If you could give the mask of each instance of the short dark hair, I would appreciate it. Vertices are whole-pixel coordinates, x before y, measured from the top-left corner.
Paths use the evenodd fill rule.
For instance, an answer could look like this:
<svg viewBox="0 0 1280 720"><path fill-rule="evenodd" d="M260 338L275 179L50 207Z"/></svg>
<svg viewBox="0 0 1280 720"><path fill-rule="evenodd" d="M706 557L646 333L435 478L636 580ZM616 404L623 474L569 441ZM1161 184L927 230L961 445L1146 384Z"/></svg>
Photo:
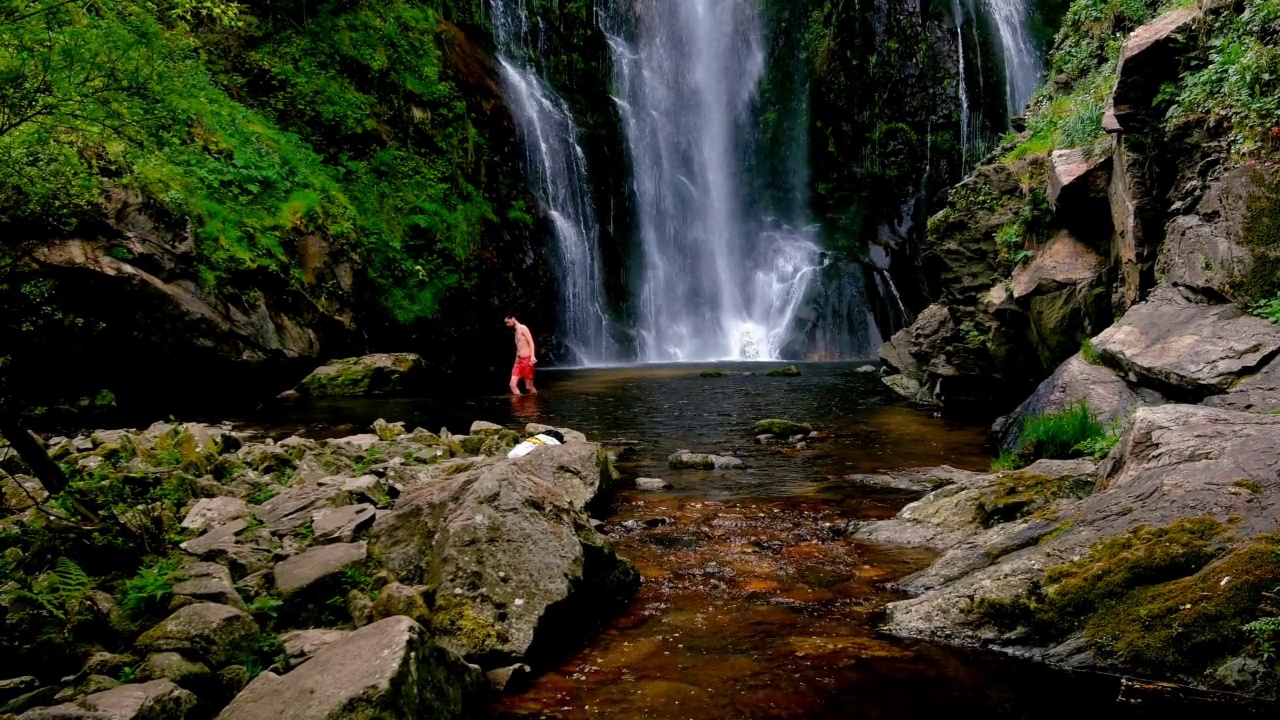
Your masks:
<svg viewBox="0 0 1280 720"><path fill-rule="evenodd" d="M509 311L504 314L504 320L507 319L516 319L516 315L513 311Z"/></svg>

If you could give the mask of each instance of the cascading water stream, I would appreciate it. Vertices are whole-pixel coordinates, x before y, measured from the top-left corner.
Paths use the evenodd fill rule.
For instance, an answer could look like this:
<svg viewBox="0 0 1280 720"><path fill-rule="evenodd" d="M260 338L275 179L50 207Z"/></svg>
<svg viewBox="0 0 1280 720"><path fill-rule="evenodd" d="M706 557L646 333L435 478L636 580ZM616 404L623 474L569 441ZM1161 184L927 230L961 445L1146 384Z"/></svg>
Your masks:
<svg viewBox="0 0 1280 720"><path fill-rule="evenodd" d="M568 106L539 76L533 66L537 59L529 27L529 16L522 0L492 0L491 8L502 86L526 152L528 176L531 188L552 224L560 306L561 337L583 364L595 364L618 360L606 308L598 228L592 204L586 161L579 142L579 132Z"/></svg>
<svg viewBox="0 0 1280 720"><path fill-rule="evenodd" d="M1022 114L1033 93L1040 84L1043 72L1043 65L1030 32L1026 0L986 0L986 5L998 30L1004 65L1006 100L1010 118Z"/></svg>
<svg viewBox="0 0 1280 720"><path fill-rule="evenodd" d="M1041 55L1031 35L1026 0L951 0L951 7L956 29L959 70L959 98L961 106L961 142L966 164L987 152L992 141L991 134L1001 135L1008 127L1008 119L1023 113L1033 93L1042 81L1043 67ZM1003 80L1004 117L983 117L982 108L991 106L983 101L989 91L983 85L983 62L984 40L992 45L992 52L997 53Z"/></svg>
<svg viewBox="0 0 1280 720"><path fill-rule="evenodd" d="M612 48L614 78L632 166L641 259L638 320L640 358L649 361L778 358L798 307L822 261L798 190L791 208L771 208L750 189L755 136L753 110L765 65L761 26L752 0L653 0L635 4L619 0L600 20ZM774 211L789 216L789 223L774 219Z"/></svg>

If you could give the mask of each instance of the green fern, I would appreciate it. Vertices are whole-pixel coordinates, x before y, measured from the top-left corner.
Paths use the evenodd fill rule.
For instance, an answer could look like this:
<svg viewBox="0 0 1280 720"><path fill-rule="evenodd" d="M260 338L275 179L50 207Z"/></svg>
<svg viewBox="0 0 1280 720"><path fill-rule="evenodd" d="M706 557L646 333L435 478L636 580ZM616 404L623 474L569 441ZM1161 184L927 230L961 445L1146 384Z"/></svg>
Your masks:
<svg viewBox="0 0 1280 720"><path fill-rule="evenodd" d="M31 589L14 589L9 596L14 600L27 603L64 622L72 622L84 607L85 600L94 587L94 581L75 563L66 557L59 557L52 570L41 574L32 582Z"/></svg>

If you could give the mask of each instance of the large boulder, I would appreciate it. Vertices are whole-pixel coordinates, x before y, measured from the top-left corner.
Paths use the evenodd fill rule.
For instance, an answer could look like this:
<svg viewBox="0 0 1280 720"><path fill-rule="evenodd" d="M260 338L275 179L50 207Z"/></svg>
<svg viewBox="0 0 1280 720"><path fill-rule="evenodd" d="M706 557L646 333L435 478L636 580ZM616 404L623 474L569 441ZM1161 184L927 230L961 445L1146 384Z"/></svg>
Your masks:
<svg viewBox="0 0 1280 720"><path fill-rule="evenodd" d="M635 570L595 531L581 507L591 485L598 482L593 457L600 447L588 442L582 455L572 444L543 448L518 461L503 460L407 489L394 510L376 521L370 539L372 549L402 582L427 585L435 594L433 625L448 647L484 661L524 657L545 628L564 624L562 629L582 627L583 618L599 612L607 602L628 592L636 579ZM568 473L554 460L574 458L591 463ZM541 462L533 456L546 453Z"/></svg>
<svg viewBox="0 0 1280 720"><path fill-rule="evenodd" d="M1083 283L1091 283L1100 279L1105 269L1106 261L1095 251L1069 233L1064 231L1055 236L1042 248L1031 261L1016 268L1011 279L1011 288L1014 300L1021 300L1033 294L1044 295Z"/></svg>
<svg viewBox="0 0 1280 720"><path fill-rule="evenodd" d="M1189 405L1171 404L1137 408L1129 431L1101 469L1095 492L1082 497L1068 492L1030 514L984 527L970 511L985 497L1007 498L1001 474L965 485L949 497L927 498L889 522L858 529L862 536L892 541L895 527L942 526L930 544L945 551L934 565L901 584L920 595L887 606L887 629L901 635L965 643L990 643L1022 646L1022 652L1069 654L1079 665L1097 667L1103 658L1079 648L1107 648L1108 637L1088 634L1073 638L1010 634L978 609L1017 602L1044 581L1048 569L1078 560L1105 541L1140 532L1201 532L1206 526L1218 533L1217 547L1237 548L1280 529L1280 516L1273 511L1280 498L1280 443L1280 417ZM1226 580L1209 564L1203 584L1218 593L1230 592L1249 579L1236 573ZM1219 602L1213 593L1196 593L1194 604ZM1138 579L1140 584L1181 580L1175 575ZM1063 623L1088 621L1087 616L1062 618ZM1235 628L1254 618L1254 613L1235 621ZM1183 572L1192 575L1200 568L1196 564ZM1147 667L1145 672L1160 672L1163 668ZM1064 639L1063 648L1048 649ZM1127 582L1117 576L1107 582Z"/></svg>
<svg viewBox="0 0 1280 720"><path fill-rule="evenodd" d="M442 720L462 717L466 700L479 683L479 673L450 652L432 642L427 632L410 618L398 616L367 625L319 649L310 660L282 676L268 671L258 676L218 716L218 720L400 720L404 718L430 718Z"/></svg>
<svg viewBox="0 0 1280 720"><path fill-rule="evenodd" d="M937 404L937 378L956 374L947 361L946 352L956 333L956 327L948 307L942 304L933 304L919 314L910 326L896 333L879 350L880 360L897 372L884 376L884 383L908 399L925 404Z"/></svg>
<svg viewBox="0 0 1280 720"><path fill-rule="evenodd" d="M1167 13L1135 30L1122 46L1110 103L1104 114L1103 127L1110 132L1129 132L1139 129L1143 122L1150 119L1152 103L1164 82L1176 78L1180 66L1177 60L1187 33L1198 23L1202 16L1197 7L1187 7Z"/></svg>
<svg viewBox="0 0 1280 720"><path fill-rule="evenodd" d="M1277 357L1256 374L1247 376L1233 387L1225 394L1211 397L1205 400L1203 404L1208 406L1252 412L1271 413L1280 412L1280 357Z"/></svg>
<svg viewBox="0 0 1280 720"><path fill-rule="evenodd" d="M1157 393L1132 386L1108 367L1088 363L1081 354L1077 353L1066 361L1047 379L1014 411L999 421L994 429L1003 450L1014 451L1025 418L1032 415L1044 415L1062 412L1082 402L1086 403L1100 423L1107 425L1127 419L1136 408L1145 404L1157 404L1163 400Z"/></svg>
<svg viewBox="0 0 1280 720"><path fill-rule="evenodd" d="M314 396L338 396L372 394L402 391L410 389L422 380L426 370L421 357L412 353L379 353L365 356L335 360L316 369L299 384L298 392Z"/></svg>
<svg viewBox="0 0 1280 720"><path fill-rule="evenodd" d="M137 641L138 649L151 652L174 651L204 661L212 667L220 667L237 662L256 650L260 632L252 617L245 612L230 606L212 603L195 603L181 608L160 623L143 634Z"/></svg>
<svg viewBox="0 0 1280 720"><path fill-rule="evenodd" d="M1257 372L1280 351L1280 327L1261 318L1249 315L1233 304L1225 304L1187 288L1164 286L1156 289L1147 300L1129 310L1120 321L1094 338L1091 344L1106 363L1148 384L1174 392L1199 397L1226 392L1243 378Z"/></svg>
<svg viewBox="0 0 1280 720"><path fill-rule="evenodd" d="M1094 157L1079 149L1056 150L1051 154L1047 192L1047 199L1058 215L1068 226L1082 230L1088 227L1087 219L1099 214L1105 214L1110 176L1111 156Z"/></svg>
<svg viewBox="0 0 1280 720"><path fill-rule="evenodd" d="M21 716L21 720L182 720L197 704L197 697L169 680L161 679L144 683L123 685L103 692L93 694L72 703L46 708L39 708L26 712Z"/></svg>
<svg viewBox="0 0 1280 720"><path fill-rule="evenodd" d="M612 482L606 456L599 444L583 441L571 441L559 446L543 446L514 461L514 467L525 473L550 482L559 489L577 510L584 507Z"/></svg>

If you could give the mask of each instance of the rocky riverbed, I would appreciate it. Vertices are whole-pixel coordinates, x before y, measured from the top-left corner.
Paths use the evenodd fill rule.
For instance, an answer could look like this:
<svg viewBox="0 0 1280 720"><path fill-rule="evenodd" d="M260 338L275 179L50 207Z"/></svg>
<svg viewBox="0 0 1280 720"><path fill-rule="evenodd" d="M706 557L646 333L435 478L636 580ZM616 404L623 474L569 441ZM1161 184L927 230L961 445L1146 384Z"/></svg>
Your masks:
<svg viewBox="0 0 1280 720"><path fill-rule="evenodd" d="M465 436L378 421L370 433L318 441L294 436L271 440L225 426L159 423L141 431L119 430L48 439L47 450L73 477L70 491L93 519L58 505L6 455L3 482L7 507L24 510L3 520L5 629L1 713L26 719L109 718L113 720L400 717L460 717L488 691L564 643L591 632L591 618L603 617L638 584L637 573L596 530L585 508L616 477L604 448L569 429L561 429L568 442L511 461L504 456L523 435L491 423L475 422Z"/></svg>

